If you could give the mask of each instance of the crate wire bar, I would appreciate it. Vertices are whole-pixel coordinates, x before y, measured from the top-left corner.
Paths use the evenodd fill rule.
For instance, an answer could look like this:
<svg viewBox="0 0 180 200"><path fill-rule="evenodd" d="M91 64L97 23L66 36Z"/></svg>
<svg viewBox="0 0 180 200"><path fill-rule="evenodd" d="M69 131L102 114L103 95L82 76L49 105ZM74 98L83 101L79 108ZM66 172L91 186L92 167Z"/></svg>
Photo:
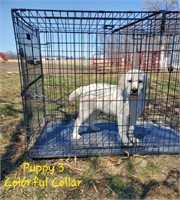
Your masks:
<svg viewBox="0 0 180 200"><path fill-rule="evenodd" d="M42 10L28 9L12 9L12 16L19 63L19 69L21 84L21 91L24 115L24 123L26 131L26 147L31 157L38 158L52 158L57 157L103 155L119 155L127 151L131 154L140 154L179 153L180 149L179 120L179 90L180 80L179 76L180 58L180 13L175 11L137 12L103 11ZM98 83L117 85L119 78L128 71L133 69L138 69L143 71L148 76L149 86L146 90L145 108L141 116L137 120L133 134L139 139L140 144L122 144L118 131L117 117L107 114L101 112L96 114L95 125L101 130L94 132L89 128L87 123L83 123L79 128L80 140L74 140L72 136L73 134L74 122L78 116L79 102L79 98L72 102L69 101L69 95L77 88L91 84Z"/></svg>

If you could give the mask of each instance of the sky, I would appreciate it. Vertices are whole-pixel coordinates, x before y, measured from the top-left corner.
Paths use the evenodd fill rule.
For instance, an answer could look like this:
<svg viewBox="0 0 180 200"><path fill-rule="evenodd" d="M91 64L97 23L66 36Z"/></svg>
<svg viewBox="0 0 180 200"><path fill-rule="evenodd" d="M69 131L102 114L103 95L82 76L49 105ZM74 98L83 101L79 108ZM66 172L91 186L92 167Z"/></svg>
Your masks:
<svg viewBox="0 0 180 200"><path fill-rule="evenodd" d="M143 6L142 5L142 0L0 0L0 52L4 52L11 51L15 52L16 50L16 46L15 44L13 28L11 16L11 9L14 8L21 8L42 9L48 9L69 10L99 10L120 11L138 11L142 10Z"/></svg>

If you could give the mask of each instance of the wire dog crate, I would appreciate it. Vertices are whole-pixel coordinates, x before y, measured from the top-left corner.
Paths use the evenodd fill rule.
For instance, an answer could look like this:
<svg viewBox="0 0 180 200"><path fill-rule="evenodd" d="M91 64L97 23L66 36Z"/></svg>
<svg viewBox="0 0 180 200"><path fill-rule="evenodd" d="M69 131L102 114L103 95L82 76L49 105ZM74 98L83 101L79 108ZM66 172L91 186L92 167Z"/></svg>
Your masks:
<svg viewBox="0 0 180 200"><path fill-rule="evenodd" d="M137 153L141 154L180 153L179 114L179 90L180 80L179 76L180 58L180 13L167 11L151 12L126 12L104 11L84 11L17 9L12 9L12 15L19 65L24 116L24 122L26 130L26 146L33 158L102 155L119 155L127 151L131 154ZM137 81L137 92L140 86L147 83L147 87L141 91L144 96L136 102L127 95L125 100L122 92L120 101L113 91L119 92L119 87L125 88L125 84L130 84L130 91L132 91L132 85ZM119 86L119 78L128 74L134 75L134 70L139 78L142 71L148 80L126 80ZM145 107L141 106L142 112L135 123L135 128L131 131L128 124L137 113L139 100ZM93 108L94 125L100 129L93 131L87 124L91 118L89 113ZM70 94L77 89L81 87L79 97L72 101L69 100ZM126 130L128 140L127 144L122 141L120 130ZM83 119L79 125L76 118L80 115L89 115L88 120ZM129 141L131 134L138 139L138 143ZM124 116L121 112L127 113L128 117L124 123ZM73 138L74 131L82 138ZM121 113L123 124L118 118ZM112 100L116 106L110 107ZM116 113L111 114L112 109L116 109ZM123 105L121 111L118 105ZM110 112L103 113L105 109ZM134 101L133 107L130 101ZM134 114L131 109L135 110ZM109 95L109 99L105 98Z"/></svg>

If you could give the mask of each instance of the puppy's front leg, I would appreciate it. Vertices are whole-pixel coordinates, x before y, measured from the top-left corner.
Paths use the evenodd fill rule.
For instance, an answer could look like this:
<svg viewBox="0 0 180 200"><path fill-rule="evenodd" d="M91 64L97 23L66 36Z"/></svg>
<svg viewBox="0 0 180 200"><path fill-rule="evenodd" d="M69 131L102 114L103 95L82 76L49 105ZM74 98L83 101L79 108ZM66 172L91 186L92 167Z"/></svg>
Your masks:
<svg viewBox="0 0 180 200"><path fill-rule="evenodd" d="M128 118L129 120L128 116L125 116L121 114L118 114L117 116L118 126L119 134L122 140L122 143L126 145L130 144L129 143L129 140L127 136L128 128Z"/></svg>
<svg viewBox="0 0 180 200"><path fill-rule="evenodd" d="M94 123L93 125L95 117L98 113L97 111L96 113L94 112L90 115L89 120L89 125L91 129L91 130L96 132L100 131L100 128L99 128L95 126L94 127Z"/></svg>
<svg viewBox="0 0 180 200"><path fill-rule="evenodd" d="M128 133L129 140L134 144L138 144L139 143L139 139L135 137L134 136L134 127L136 123L136 119L135 116L136 118L135 114L131 116L130 119L130 125Z"/></svg>

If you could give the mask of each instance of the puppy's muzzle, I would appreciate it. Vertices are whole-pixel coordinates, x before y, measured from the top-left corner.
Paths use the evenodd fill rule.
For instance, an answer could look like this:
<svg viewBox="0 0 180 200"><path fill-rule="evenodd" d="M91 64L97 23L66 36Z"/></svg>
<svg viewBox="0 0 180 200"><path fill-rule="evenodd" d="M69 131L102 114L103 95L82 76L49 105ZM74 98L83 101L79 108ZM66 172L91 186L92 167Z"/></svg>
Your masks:
<svg viewBox="0 0 180 200"><path fill-rule="evenodd" d="M131 91L131 95L138 95L138 89L136 88L132 88Z"/></svg>

